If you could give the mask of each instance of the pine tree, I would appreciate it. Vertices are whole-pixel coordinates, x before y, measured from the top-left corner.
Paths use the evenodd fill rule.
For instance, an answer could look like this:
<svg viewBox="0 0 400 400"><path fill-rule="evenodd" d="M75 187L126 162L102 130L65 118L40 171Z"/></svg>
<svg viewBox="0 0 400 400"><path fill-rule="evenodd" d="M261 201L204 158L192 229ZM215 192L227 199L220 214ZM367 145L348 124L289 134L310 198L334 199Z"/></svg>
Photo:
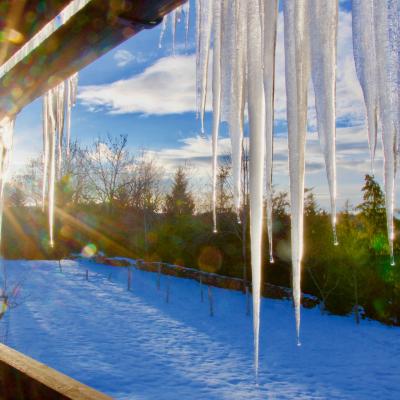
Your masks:
<svg viewBox="0 0 400 400"><path fill-rule="evenodd" d="M165 210L166 214L173 217L186 216L193 215L195 206L194 205L194 201L191 193L188 188L188 180L187 175L183 167L178 167L175 174L171 192L170 194L166 196L165 206Z"/></svg>
<svg viewBox="0 0 400 400"><path fill-rule="evenodd" d="M367 174L365 177L365 181L364 185L362 189L363 193L363 202L357 206L357 210L360 210L362 216L368 225L372 227L375 232L385 230L386 217L385 204L385 200L384 195L381 189L379 184L375 181L373 176Z"/></svg>

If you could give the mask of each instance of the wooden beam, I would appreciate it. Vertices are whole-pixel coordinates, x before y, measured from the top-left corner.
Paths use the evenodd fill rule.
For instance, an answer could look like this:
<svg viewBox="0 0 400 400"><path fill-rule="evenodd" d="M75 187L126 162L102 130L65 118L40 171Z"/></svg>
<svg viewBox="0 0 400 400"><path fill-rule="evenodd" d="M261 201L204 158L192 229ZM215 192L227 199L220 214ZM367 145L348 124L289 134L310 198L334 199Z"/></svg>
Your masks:
<svg viewBox="0 0 400 400"><path fill-rule="evenodd" d="M0 398L3 400L76 400L111 400L111 397L97 391L49 367L0 343Z"/></svg>
<svg viewBox="0 0 400 400"><path fill-rule="evenodd" d="M50 21L58 15L61 11L71 0L2 0L0 4L0 65L8 59L27 42Z"/></svg>
<svg viewBox="0 0 400 400"><path fill-rule="evenodd" d="M166 14L187 0L92 0L13 68L0 78L0 119L6 115L12 116L16 114L25 106L56 85L98 58L113 48L142 30L156 26Z"/></svg>

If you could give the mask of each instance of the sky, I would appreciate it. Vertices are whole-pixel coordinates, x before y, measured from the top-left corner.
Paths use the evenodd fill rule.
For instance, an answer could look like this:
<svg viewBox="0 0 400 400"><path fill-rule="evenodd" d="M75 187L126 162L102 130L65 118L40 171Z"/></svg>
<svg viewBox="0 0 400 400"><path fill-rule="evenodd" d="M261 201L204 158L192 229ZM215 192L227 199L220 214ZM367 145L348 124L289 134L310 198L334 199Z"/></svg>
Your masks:
<svg viewBox="0 0 400 400"><path fill-rule="evenodd" d="M161 26L141 32L80 71L79 76L78 102L72 113L72 136L84 146L89 145L97 138L127 134L129 147L132 152L147 150L164 166L167 175L172 175L176 166L190 163L192 176L199 182L209 182L211 178L211 131L212 117L210 100L207 105L205 136L200 134L200 122L196 119L195 106L195 23L194 2L191 0L190 27L188 41L185 45L184 20L177 26L175 52L172 48L171 24L168 24L160 47ZM361 201L361 191L364 175L371 172L362 92L356 76L353 55L351 24L351 7L349 1L340 1L338 37L337 84L337 151L338 207L342 207L347 198L354 205ZM288 190L288 178L286 104L284 73L283 15L279 12L276 68L274 163L274 183L277 190ZM28 160L39 155L42 148L42 100L38 99L21 111L16 120L12 169L14 173L21 170ZM322 152L319 146L312 83L310 79L309 96L309 109L306 160L306 186L314 188L319 204L328 208L329 194ZM220 154L229 152L229 138L227 128L222 125L220 136ZM375 173L380 183L382 174L382 154L380 144L377 150Z"/></svg>

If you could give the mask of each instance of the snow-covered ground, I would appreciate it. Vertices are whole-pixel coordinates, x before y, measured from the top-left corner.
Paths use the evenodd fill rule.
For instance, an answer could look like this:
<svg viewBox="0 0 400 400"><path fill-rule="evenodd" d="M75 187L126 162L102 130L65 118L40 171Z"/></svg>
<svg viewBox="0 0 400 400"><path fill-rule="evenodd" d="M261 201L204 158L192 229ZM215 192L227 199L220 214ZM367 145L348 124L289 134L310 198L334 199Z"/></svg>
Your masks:
<svg viewBox="0 0 400 400"><path fill-rule="evenodd" d="M400 391L400 329L387 327L373 321L364 321L357 327L351 318L321 315L318 309L302 310L302 347L296 347L294 317L291 302L263 299L262 308L261 350L259 384L255 382L253 367L252 336L252 321L246 314L246 297L238 292L212 288L215 315L210 317L206 289L204 293L204 304L200 300L200 287L196 281L161 276L161 289L157 291L157 275L132 268L132 290L127 292L127 269L64 260L61 273L57 262L39 261L5 261L9 282L21 281L23 303L9 313L0 323L2 331L9 324L8 345L77 379L116 398L123 399L264 399L398 399ZM168 304L166 298L168 284L170 291ZM89 281L84 277L89 269Z"/></svg>

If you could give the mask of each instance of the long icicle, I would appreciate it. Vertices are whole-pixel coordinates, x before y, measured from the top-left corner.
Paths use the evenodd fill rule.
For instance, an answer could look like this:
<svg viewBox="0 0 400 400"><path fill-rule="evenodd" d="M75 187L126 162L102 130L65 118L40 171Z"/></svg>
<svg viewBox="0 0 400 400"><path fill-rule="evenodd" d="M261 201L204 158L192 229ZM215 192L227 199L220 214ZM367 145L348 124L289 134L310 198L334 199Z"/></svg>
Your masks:
<svg viewBox="0 0 400 400"><path fill-rule="evenodd" d="M338 14L338 5L337 0L331 0L327 2L322 2L319 0L309 0L310 28L311 70L314 90L318 132L320 142L324 156L330 193L331 216L334 241L334 245L338 244L336 232L336 158L335 154L336 126L335 118L336 112L336 49Z"/></svg>
<svg viewBox="0 0 400 400"><path fill-rule="evenodd" d="M188 0L183 6L183 11L185 14L185 47L187 47L188 41L189 32L190 20L190 0Z"/></svg>
<svg viewBox="0 0 400 400"><path fill-rule="evenodd" d="M54 92L56 97L55 101L56 103L56 119L57 141L57 175L59 179L61 175L62 155L63 134L64 126L65 104L65 80L58 85L56 87Z"/></svg>
<svg viewBox="0 0 400 400"><path fill-rule="evenodd" d="M6 116L1 120L0 125L0 247L2 242L2 227L4 204L4 193L5 185L7 181L7 176L8 168L12 150L14 129L14 120Z"/></svg>
<svg viewBox="0 0 400 400"><path fill-rule="evenodd" d="M227 117L231 141L232 153L232 167L233 193L235 210L239 219L242 202L241 177L242 168L243 134L245 93L246 59L247 44L246 40L247 22L245 18L247 5L245 1L241 0L237 0L228 6L233 9L232 21L227 21L234 27L235 31L231 38L232 44L227 47L228 53L224 60L229 60L231 67L230 81L228 84L230 99L227 110Z"/></svg>
<svg viewBox="0 0 400 400"><path fill-rule="evenodd" d="M256 374L258 376L259 348L260 306L261 286L262 252L263 208L264 171L265 153L265 112L262 63L261 32L261 24L259 0L245 0L247 3L247 26L248 94L248 105L250 140L250 157L249 172L250 180L249 184L250 202L250 225L251 247L251 255L253 298L253 323L254 345L254 359Z"/></svg>
<svg viewBox="0 0 400 400"><path fill-rule="evenodd" d="M278 0L264 0L263 15L263 61L264 73L263 78L264 88L266 119L265 129L266 145L266 206L267 228L269 247L269 252L270 262L274 263L273 252L273 227L272 214L273 192L272 183L273 161L273 142L274 120L274 101L275 79L275 57L277 29L278 5Z"/></svg>
<svg viewBox="0 0 400 400"><path fill-rule="evenodd" d="M56 170L56 153L57 131L57 97L58 95L56 87L48 92L49 119L48 123L49 127L49 148L50 152L49 173L49 181L48 204L49 233L49 243L51 247L54 247L54 222L55 200L55 192Z"/></svg>
<svg viewBox="0 0 400 400"><path fill-rule="evenodd" d="M284 0L284 29L285 51L285 66L287 109L289 160L291 213L291 248L293 283L293 294L295 309L296 328L298 344L300 345L300 317L301 295L301 269L303 250L304 200L305 145L305 140L307 128L307 93L309 78L309 45L307 0Z"/></svg>
<svg viewBox="0 0 400 400"><path fill-rule="evenodd" d="M67 94L66 117L66 157L69 158L70 148L71 126L71 117L72 109L75 105L77 93L78 73L76 73L69 78L68 78L66 82Z"/></svg>
<svg viewBox="0 0 400 400"><path fill-rule="evenodd" d="M199 15L196 17L199 19L198 26L198 46L196 69L197 72L196 87L197 96L196 94L197 111L201 121L201 132L204 136L204 117L206 104L208 76L208 69L210 48L210 44L212 24L212 2L209 0L198 0Z"/></svg>
<svg viewBox="0 0 400 400"><path fill-rule="evenodd" d="M353 46L354 57L357 75L359 81L362 89L367 112L368 130L368 135L371 159L371 171L373 171L377 139L378 121L378 116L379 112L378 108L377 67L377 59L374 30L374 0L352 0L352 24Z"/></svg>
<svg viewBox="0 0 400 400"><path fill-rule="evenodd" d="M48 176L49 154L49 124L48 126L49 118L49 96L48 92L43 95L43 167L42 190L42 211L44 212L46 200L46 196Z"/></svg>
<svg viewBox="0 0 400 400"><path fill-rule="evenodd" d="M221 12L222 0L214 0L213 9L213 69L213 79L212 83L213 101L213 120L212 143L212 201L213 223L213 232L217 233L217 226L216 205L217 195L216 191L217 181L218 155L218 141L220 121L221 89Z"/></svg>
<svg viewBox="0 0 400 400"><path fill-rule="evenodd" d="M393 94L392 85L395 84L394 79L391 75L391 64L389 36L389 10L387 2L374 2L374 21L375 37L376 43L380 45L376 47L377 59L379 63L378 70L378 92L380 117L382 128L382 138L384 158L384 180L387 226L391 261L391 265L395 265L393 248L394 234L394 221L393 223L394 211L395 179L396 169L396 129L394 115L398 110L393 109L396 103Z"/></svg>
<svg viewBox="0 0 400 400"><path fill-rule="evenodd" d="M171 21L172 21L171 25L172 43L172 54L175 55L175 42L176 30L178 19L178 10L176 9L172 11L170 15L171 15Z"/></svg>
<svg viewBox="0 0 400 400"><path fill-rule="evenodd" d="M390 53L391 62L390 60L392 82L393 110L393 115L396 132L396 145L397 161L399 164L400 158L400 0L389 0L389 31Z"/></svg>
<svg viewBox="0 0 400 400"><path fill-rule="evenodd" d="M161 28L159 40L159 47L161 50L165 33L167 26L168 18L168 14L164 16L161 26Z"/></svg>

